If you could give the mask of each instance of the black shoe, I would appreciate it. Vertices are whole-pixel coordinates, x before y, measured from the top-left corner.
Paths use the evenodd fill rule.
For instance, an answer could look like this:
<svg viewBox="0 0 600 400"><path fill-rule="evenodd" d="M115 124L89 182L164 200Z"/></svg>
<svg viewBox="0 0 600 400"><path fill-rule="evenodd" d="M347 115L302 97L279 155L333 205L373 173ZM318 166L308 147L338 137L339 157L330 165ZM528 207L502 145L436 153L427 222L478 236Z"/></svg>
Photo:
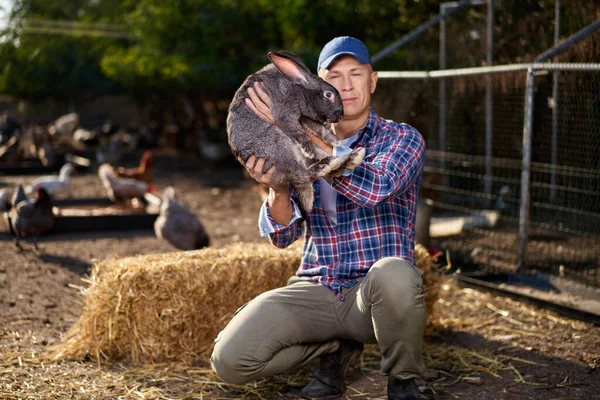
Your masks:
<svg viewBox="0 0 600 400"><path fill-rule="evenodd" d="M315 378L298 392L300 396L310 399L332 399L341 396L345 390L344 379L349 368L362 352L364 347L362 343L346 339L339 339L340 347L336 352L324 355L320 359L319 370L315 373Z"/></svg>
<svg viewBox="0 0 600 400"><path fill-rule="evenodd" d="M419 400L419 390L417 384L413 378L403 380L394 377L390 375L388 381L388 400Z"/></svg>

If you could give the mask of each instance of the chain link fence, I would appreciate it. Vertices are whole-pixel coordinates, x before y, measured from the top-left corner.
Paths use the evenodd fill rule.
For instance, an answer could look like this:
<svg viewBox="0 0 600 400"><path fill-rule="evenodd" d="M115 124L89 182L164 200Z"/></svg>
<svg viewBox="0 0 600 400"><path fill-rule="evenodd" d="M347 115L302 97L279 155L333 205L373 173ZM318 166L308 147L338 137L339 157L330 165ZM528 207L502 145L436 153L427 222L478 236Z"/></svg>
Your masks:
<svg viewBox="0 0 600 400"><path fill-rule="evenodd" d="M507 65L483 74L481 70L427 73L396 73L394 78L380 78L373 106L384 117L411 124L423 134L427 144L426 165L420 196L432 198L434 207L430 230L433 245L448 250L454 263L466 268L483 269L489 272L516 273L521 268L564 276L595 286L600 286L600 70L597 64L586 64L591 54L599 54L600 31L596 31L554 58L554 62L569 63L562 69L551 70L538 68L534 69L533 111L531 118L531 158L527 204L523 207L522 199L524 132L528 65ZM486 89L491 76L492 102L491 114L486 121ZM525 219L527 226L525 248L521 249L520 223ZM445 121L440 121L440 106L445 106ZM446 98L440 97L441 85L445 85ZM486 139L486 129L491 128L492 135Z"/></svg>

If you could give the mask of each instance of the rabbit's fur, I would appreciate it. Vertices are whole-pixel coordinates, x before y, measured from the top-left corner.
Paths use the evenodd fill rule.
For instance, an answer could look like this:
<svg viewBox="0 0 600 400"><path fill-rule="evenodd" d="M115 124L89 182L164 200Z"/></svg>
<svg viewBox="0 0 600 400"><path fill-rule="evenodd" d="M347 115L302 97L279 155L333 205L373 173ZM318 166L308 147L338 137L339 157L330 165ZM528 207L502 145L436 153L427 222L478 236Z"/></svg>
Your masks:
<svg viewBox="0 0 600 400"><path fill-rule="evenodd" d="M252 155L266 159L264 170L267 171L272 165L276 166L273 178L275 185L291 185L295 190L302 206L308 213L312 208L314 197L312 182L321 177L330 177L338 175L345 169L353 169L363 160L365 152L362 148L354 150L346 156L332 157L321 149L313 145L304 129L309 129L327 143L336 146L339 142L330 127L330 123L339 121L343 114L343 105L338 91L331 85L312 73L298 57L291 53L282 51L268 53L271 63L249 76L237 91L230 105L227 121L228 140L233 153L245 163ZM258 80L272 101L270 107L277 126L273 125L257 116L246 104L247 90Z"/></svg>

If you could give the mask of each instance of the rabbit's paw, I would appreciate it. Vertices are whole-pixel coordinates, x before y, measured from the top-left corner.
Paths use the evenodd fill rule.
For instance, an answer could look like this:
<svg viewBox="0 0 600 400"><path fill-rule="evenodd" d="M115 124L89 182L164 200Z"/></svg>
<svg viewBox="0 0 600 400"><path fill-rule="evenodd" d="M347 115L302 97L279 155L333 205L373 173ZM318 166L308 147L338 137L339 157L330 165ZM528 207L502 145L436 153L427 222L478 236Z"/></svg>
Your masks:
<svg viewBox="0 0 600 400"><path fill-rule="evenodd" d="M346 163L347 157L345 156L343 157L331 157L328 163L328 164L331 168L331 170L335 170L340 168L341 167Z"/></svg>
<svg viewBox="0 0 600 400"><path fill-rule="evenodd" d="M348 156L347 161L345 164L345 168L351 170L355 168L361 163L365 156L365 150L364 148L360 148L352 151Z"/></svg>
<svg viewBox="0 0 600 400"><path fill-rule="evenodd" d="M341 176L344 169L345 168L341 167L330 171L325 177L326 179L330 179L332 178Z"/></svg>
<svg viewBox="0 0 600 400"><path fill-rule="evenodd" d="M332 169L331 161L336 159L332 157L326 157L318 162L311 165L307 168L308 175L310 176L309 181L313 181L321 177L328 175Z"/></svg>
<svg viewBox="0 0 600 400"><path fill-rule="evenodd" d="M365 148L361 148L352 151L352 152L344 156L337 158L335 158L329 163L332 167L326 176L327 178L331 178L341 176L344 170L352 170L361 163L364 158L365 154Z"/></svg>

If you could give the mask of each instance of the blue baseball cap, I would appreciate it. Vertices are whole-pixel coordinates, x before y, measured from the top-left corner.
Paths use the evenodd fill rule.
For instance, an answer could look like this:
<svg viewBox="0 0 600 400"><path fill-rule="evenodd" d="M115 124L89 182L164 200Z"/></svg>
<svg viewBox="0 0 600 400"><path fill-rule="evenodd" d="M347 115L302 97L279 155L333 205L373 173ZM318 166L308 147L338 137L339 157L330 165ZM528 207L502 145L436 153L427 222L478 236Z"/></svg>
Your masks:
<svg viewBox="0 0 600 400"><path fill-rule="evenodd" d="M355 38L347 36L340 37L336 37L325 45L320 53L318 62L317 69L328 68L333 61L338 57L342 55L349 55L355 57L361 64L372 64L368 49L363 42Z"/></svg>

